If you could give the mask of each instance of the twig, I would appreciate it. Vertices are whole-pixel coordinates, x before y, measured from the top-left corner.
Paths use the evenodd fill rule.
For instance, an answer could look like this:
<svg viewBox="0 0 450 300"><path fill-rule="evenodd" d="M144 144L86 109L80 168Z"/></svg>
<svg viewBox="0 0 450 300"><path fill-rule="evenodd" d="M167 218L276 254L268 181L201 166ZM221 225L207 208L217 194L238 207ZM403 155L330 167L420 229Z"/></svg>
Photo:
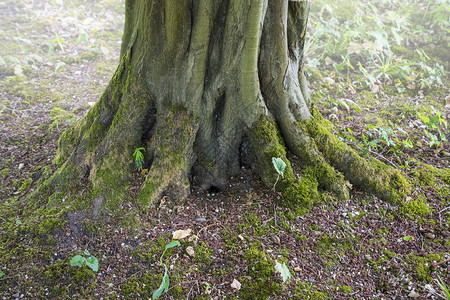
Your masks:
<svg viewBox="0 0 450 300"><path fill-rule="evenodd" d="M210 225L205 226L202 228L200 230L197 234L196 236L195 243L196 245L198 241L198 238L201 232L209 227L213 226L214 225L218 225L214 223L212 224L208 224Z"/></svg>
<svg viewBox="0 0 450 300"><path fill-rule="evenodd" d="M450 258L448 258L445 260L437 263L431 264L432 269L433 268L435 268L440 265L450 261Z"/></svg>

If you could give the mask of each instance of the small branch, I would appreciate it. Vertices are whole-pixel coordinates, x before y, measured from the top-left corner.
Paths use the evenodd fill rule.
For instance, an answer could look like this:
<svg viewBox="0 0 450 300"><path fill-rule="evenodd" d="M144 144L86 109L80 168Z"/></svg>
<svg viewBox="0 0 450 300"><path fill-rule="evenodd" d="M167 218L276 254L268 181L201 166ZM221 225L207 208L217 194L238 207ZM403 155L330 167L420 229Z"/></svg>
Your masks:
<svg viewBox="0 0 450 300"><path fill-rule="evenodd" d="M447 262L450 262L450 258L448 258L445 260L437 263L431 264L431 268L436 268L438 266Z"/></svg>

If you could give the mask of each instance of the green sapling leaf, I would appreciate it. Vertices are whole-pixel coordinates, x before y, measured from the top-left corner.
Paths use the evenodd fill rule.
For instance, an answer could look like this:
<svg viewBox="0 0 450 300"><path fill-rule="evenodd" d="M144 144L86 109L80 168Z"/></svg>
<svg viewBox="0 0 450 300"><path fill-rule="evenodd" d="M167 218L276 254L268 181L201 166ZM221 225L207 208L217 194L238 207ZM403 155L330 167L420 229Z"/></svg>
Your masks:
<svg viewBox="0 0 450 300"><path fill-rule="evenodd" d="M0 272L0 278L4 276L4 273L1 269Z"/></svg>
<svg viewBox="0 0 450 300"><path fill-rule="evenodd" d="M164 291L165 289L165 276L164 276L162 281L158 289L154 291L152 295L152 299L154 300L158 298L159 298Z"/></svg>
<svg viewBox="0 0 450 300"><path fill-rule="evenodd" d="M82 256L80 255L76 255L71 259L70 264L72 266L82 266L84 262L85 264L86 259Z"/></svg>
<svg viewBox="0 0 450 300"><path fill-rule="evenodd" d="M169 284L169 277L167 273L166 272L163 278L164 288L164 292L167 293L169 286L170 282Z"/></svg>
<svg viewBox="0 0 450 300"><path fill-rule="evenodd" d="M99 263L97 258L92 256L88 258L87 257L86 262L87 266L91 268L94 272L98 272L99 267Z"/></svg>
<svg viewBox="0 0 450 300"><path fill-rule="evenodd" d="M279 175L284 176L284 172L287 165L286 164L281 158L278 158L272 157L272 161L275 169Z"/></svg>
<svg viewBox="0 0 450 300"><path fill-rule="evenodd" d="M172 241L168 243L165 247L166 250L171 248L181 246L181 245L179 241Z"/></svg>
<svg viewBox="0 0 450 300"><path fill-rule="evenodd" d="M89 256L90 256L90 252L87 250L85 250L84 253L84 255Z"/></svg>

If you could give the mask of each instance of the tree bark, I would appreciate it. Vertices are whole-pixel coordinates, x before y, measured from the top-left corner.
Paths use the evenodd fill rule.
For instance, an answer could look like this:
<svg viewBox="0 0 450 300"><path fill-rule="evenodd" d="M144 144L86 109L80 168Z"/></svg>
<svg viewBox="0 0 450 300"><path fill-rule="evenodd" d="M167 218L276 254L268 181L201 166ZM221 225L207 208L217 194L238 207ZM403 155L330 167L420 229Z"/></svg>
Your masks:
<svg viewBox="0 0 450 300"><path fill-rule="evenodd" d="M265 0L126 0L126 17L120 63L104 94L82 120L61 136L56 161L62 166L38 191L52 194L55 203L59 203L77 190L81 183L89 186L90 195L85 197L92 208L92 215L96 218L103 209L117 210L127 194L135 169L132 154L136 148L144 147L145 165L150 170L139 192L139 203L146 208L166 195L176 200L188 196L192 183L204 189L214 186L220 189L226 187L230 177L239 173L243 161L248 161L267 186L272 187L278 176L272 164L272 157L281 157L287 164L286 172L276 188L282 193L285 204L301 212L306 211L319 196L318 189L330 190L340 197L349 197L347 179L355 185L384 199L397 202L408 193L408 185L399 172L376 161L367 161L332 135L332 126L320 116L311 103L303 69L305 35L309 10L309 1ZM285 151L293 153L291 160L301 168L298 174L294 173Z"/></svg>

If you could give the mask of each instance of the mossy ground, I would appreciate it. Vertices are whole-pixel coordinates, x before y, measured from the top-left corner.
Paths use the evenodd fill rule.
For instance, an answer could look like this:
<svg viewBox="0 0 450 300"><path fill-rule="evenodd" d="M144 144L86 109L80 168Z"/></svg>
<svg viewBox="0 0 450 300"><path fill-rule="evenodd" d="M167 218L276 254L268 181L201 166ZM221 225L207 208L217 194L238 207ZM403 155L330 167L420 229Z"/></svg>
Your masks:
<svg viewBox="0 0 450 300"><path fill-rule="evenodd" d="M448 264L432 265L449 258L449 197L448 143L442 149L429 147L416 113L429 115L435 107L449 121L444 99L448 92L442 89L424 90L422 96L408 90L401 96L387 86L382 95L363 88L352 94L348 82L335 77L336 84L324 85L321 79L332 76L332 67L313 70L313 96L318 108L335 127L335 135L350 127L357 142L340 138L352 145L362 143L362 133L368 134L367 123L379 128L403 128L408 134L398 133L399 141L411 138L415 148L385 147L377 150L384 157L383 161L401 171L411 186L411 193L401 201L386 203L354 187L348 200L343 201L331 193L316 193L319 182L298 171L299 167L286 151L273 126L258 134L274 142L266 153L267 159L273 156L292 159L287 179L296 180L296 189L279 194L263 187L246 165L242 174L232 180L230 190L202 192L193 189L192 197L182 202L169 198L155 210L138 212L130 208L137 203L124 201L119 219L90 220L67 222L66 213L74 208L48 205L58 201L71 202L70 196L79 198L84 186L72 187L75 192L66 199L56 196L33 203L23 201L58 167L53 164L57 140L62 131L73 125L100 96L115 67L123 20L122 10L116 1L102 1L91 6L85 1L65 1L66 9L57 1L40 2L22 0L0 2L2 52L0 61L1 117L0 202L0 269L5 275L0 278L0 296L10 298L17 294L26 298L149 298L160 283L164 269L159 263L159 259L174 230L191 228L194 234L181 242L182 246L167 251L163 260L169 268L170 286L168 298L184 298L209 299L213 298L244 299L365 299L377 294L381 298L406 297L413 289L422 296L428 295L427 284L439 291L435 278L448 278ZM87 249L100 260L100 270L97 274L87 267L70 267L69 259ZM294 277L284 284L274 268L275 261L285 262ZM361 112L337 103L340 98L351 99L361 107ZM88 29L74 27L69 22L75 11ZM76 211L83 211L92 198L82 194ZM292 191L292 199L301 194L298 206L282 204ZM273 184L277 175L268 163L265 178ZM405 58L416 58L415 52L408 48L398 49ZM243 285L239 291L230 286L235 278ZM139 185L145 179L137 172L134 178ZM349 1L344 1L349 14L353 15ZM186 252L189 246L194 248L194 258ZM55 32L65 41L60 48ZM445 64L441 53L432 57ZM41 13L39 21L33 11ZM363 155L360 146L354 150ZM130 186L130 194L138 193ZM84 41L82 29L88 34ZM283 188L282 180L276 187ZM431 55L433 49L424 49Z"/></svg>

